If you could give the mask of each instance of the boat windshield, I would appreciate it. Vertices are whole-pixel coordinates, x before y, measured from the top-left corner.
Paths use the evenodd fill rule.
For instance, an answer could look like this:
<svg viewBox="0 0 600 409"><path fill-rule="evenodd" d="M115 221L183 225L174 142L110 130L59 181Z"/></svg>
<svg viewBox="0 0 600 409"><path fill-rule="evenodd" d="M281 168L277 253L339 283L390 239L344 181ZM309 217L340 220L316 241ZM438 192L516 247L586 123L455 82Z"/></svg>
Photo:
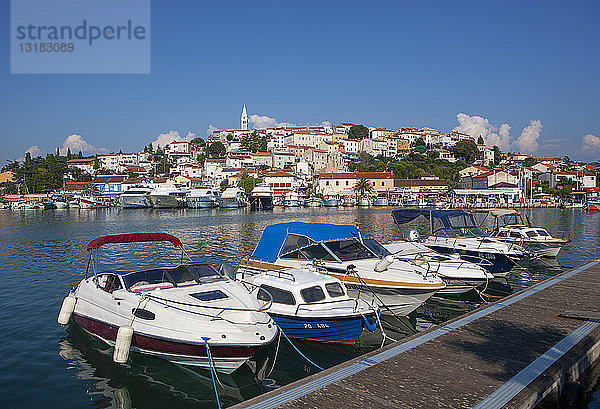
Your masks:
<svg viewBox="0 0 600 409"><path fill-rule="evenodd" d="M487 235L478 227L462 227L460 228L446 228L438 229L435 233L436 236L443 236L453 238L473 238L486 237Z"/></svg>
<svg viewBox="0 0 600 409"><path fill-rule="evenodd" d="M386 256L391 254L390 252L377 241L374 239L369 237L367 238L363 237L363 244L370 250L379 257L382 258Z"/></svg>
<svg viewBox="0 0 600 409"><path fill-rule="evenodd" d="M161 268L130 273L123 276L123 281L127 290L135 292L144 291L149 291L158 288L162 288L183 287L217 281L224 279L213 267L207 264L192 264L188 265L181 265L174 268Z"/></svg>
<svg viewBox="0 0 600 409"><path fill-rule="evenodd" d="M331 241L323 243L340 261L349 261L363 259L376 258L375 254L372 252L364 245L355 238L346 239L337 241Z"/></svg>

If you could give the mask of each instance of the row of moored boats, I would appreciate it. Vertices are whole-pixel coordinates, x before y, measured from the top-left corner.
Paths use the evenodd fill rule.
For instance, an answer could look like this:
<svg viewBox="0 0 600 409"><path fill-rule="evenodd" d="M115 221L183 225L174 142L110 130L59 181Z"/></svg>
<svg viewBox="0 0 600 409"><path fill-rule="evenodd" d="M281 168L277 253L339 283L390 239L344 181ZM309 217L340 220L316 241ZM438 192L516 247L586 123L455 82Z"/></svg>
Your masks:
<svg viewBox="0 0 600 409"><path fill-rule="evenodd" d="M409 231L404 240L383 245L354 226L317 223L291 222L274 224L265 229L252 254L235 267L225 263L218 266L192 262L178 238L165 233L133 233L99 237L89 243L90 261L81 282L71 290L63 302L58 320L63 325L72 320L92 335L115 347L113 357L116 362L127 362L130 350L153 355L181 364L213 368L223 372L232 372L281 336L330 344L353 345L364 332L384 331L380 315L407 316L434 295L459 295L470 291L483 290L494 276L503 276L521 259L538 255L555 256L566 241L551 237L546 230L515 223L499 226L494 234L486 235L475 223L473 215L462 210L396 209L391 214L399 228L419 217L429 217L432 234L422 240L415 231ZM131 271L97 268L100 247L108 244L168 241L181 251L182 264L168 267L157 266ZM516 231L524 233L518 240L511 234ZM507 219L518 214L496 215Z"/></svg>

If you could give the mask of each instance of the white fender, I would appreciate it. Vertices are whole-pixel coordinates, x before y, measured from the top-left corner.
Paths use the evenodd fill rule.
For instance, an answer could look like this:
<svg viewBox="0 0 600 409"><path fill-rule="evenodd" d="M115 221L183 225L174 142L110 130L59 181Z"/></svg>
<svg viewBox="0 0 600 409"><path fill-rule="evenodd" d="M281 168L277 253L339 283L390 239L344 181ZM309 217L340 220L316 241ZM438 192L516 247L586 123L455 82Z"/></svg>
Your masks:
<svg viewBox="0 0 600 409"><path fill-rule="evenodd" d="M378 262L377 263L374 268L375 271L380 272L385 271L394 261L394 256L392 255L387 255Z"/></svg>
<svg viewBox="0 0 600 409"><path fill-rule="evenodd" d="M58 323L62 325L66 325L69 321L74 310L76 302L76 298L71 294L64 298L58 317Z"/></svg>
<svg viewBox="0 0 600 409"><path fill-rule="evenodd" d="M116 338L113 356L113 361L117 363L123 363L127 362L134 332L133 328L126 325L119 327Z"/></svg>

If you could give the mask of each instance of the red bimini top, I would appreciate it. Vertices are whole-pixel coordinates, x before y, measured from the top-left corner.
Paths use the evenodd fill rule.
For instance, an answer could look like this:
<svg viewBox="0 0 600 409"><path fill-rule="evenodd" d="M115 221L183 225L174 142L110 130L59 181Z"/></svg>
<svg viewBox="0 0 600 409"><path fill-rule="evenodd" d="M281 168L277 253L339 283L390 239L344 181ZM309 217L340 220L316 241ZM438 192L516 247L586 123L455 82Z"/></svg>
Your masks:
<svg viewBox="0 0 600 409"><path fill-rule="evenodd" d="M98 248L105 244L114 243L149 242L154 241L169 241L176 247L182 246L182 244L178 238L166 233L129 233L127 234L107 235L95 239L88 243L87 248L88 251Z"/></svg>

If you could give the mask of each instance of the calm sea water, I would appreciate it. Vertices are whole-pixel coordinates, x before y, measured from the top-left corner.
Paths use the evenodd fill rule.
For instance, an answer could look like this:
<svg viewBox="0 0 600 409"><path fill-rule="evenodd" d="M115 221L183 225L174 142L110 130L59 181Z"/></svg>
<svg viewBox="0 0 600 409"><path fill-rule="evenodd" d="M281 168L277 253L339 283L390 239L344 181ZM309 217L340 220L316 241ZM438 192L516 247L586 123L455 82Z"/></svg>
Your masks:
<svg viewBox="0 0 600 409"><path fill-rule="evenodd" d="M389 208L291 209L276 208L273 212L251 213L246 210L194 209L172 210L131 210L127 209L31 211L0 210L0 318L3 330L0 334L0 408L60 407L65 408L163 408L208 408L216 405L209 372L191 369L134 353L126 366L112 363L112 350L75 327L61 327L56 322L58 310L71 284L78 282L87 262L85 246L92 239L105 234L160 231L174 234L182 240L192 258L199 260L236 262L251 253L265 226L280 221L299 221L355 224L366 233L386 243L402 236L391 220ZM553 235L569 235L573 243L564 249L557 260L532 262L515 268L504 282L495 282L490 289L490 299L524 288L583 262L592 256L577 249L596 251L600 242L600 215L583 213L579 210L535 209L527 212L534 224L547 227ZM231 376L220 375L219 395L223 406L228 406L318 371L284 344L273 368L272 352L254 365L245 367ZM388 334L397 339L468 311L480 304L481 300L448 300L432 299L412 317L401 322L389 322ZM167 260L175 261L175 254L166 246L153 247L142 245L135 247L124 245L111 247L102 253L106 266L127 268L138 264L151 265L164 254L170 254ZM321 366L328 367L375 348L380 344L379 335L366 336L355 348L335 348L299 343L298 347ZM409 227L425 230L425 224L417 223ZM483 220L484 225L491 225L491 220Z"/></svg>

